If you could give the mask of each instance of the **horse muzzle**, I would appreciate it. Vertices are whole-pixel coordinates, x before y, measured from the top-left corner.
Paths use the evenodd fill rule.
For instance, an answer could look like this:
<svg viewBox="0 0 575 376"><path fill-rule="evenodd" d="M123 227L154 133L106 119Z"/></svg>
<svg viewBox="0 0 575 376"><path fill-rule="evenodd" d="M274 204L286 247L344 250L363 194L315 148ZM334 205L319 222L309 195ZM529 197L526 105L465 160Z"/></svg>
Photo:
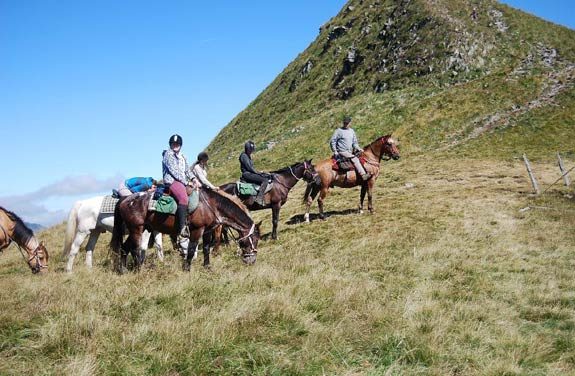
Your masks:
<svg viewBox="0 0 575 376"><path fill-rule="evenodd" d="M252 252L242 254L242 260L245 264L250 265L251 265L255 264L257 256L257 250L250 251Z"/></svg>

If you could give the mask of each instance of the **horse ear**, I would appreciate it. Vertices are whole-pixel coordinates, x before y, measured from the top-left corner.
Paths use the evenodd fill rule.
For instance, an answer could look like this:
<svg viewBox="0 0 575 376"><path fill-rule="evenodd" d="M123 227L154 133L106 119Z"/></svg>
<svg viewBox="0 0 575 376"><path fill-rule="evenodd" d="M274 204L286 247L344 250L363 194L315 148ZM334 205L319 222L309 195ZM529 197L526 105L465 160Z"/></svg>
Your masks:
<svg viewBox="0 0 575 376"><path fill-rule="evenodd" d="M41 244L39 245L44 247L45 245L45 241L41 241L40 243Z"/></svg>
<svg viewBox="0 0 575 376"><path fill-rule="evenodd" d="M259 229L260 228L262 223L263 223L263 219L262 221L258 222L255 226Z"/></svg>

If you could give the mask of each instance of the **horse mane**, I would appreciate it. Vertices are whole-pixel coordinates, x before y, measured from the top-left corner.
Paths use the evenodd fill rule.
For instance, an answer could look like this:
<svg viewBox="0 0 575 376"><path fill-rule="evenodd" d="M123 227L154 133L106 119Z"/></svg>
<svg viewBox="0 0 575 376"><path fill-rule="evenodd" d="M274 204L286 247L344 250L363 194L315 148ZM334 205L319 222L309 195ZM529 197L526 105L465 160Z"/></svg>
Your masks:
<svg viewBox="0 0 575 376"><path fill-rule="evenodd" d="M25 225L23 221L19 216L12 212L0 206L0 210L4 211L8 218L14 222L15 224L13 235L12 237L23 244L26 244L30 239L34 237L33 231Z"/></svg>
<svg viewBox="0 0 575 376"><path fill-rule="evenodd" d="M251 219L251 217L247 208L240 200L238 197L228 194L221 190L217 191L218 192L206 189L201 190L209 195L214 197L218 202L221 207L224 211L231 211L233 215L242 216L246 216Z"/></svg>
<svg viewBox="0 0 575 376"><path fill-rule="evenodd" d="M272 173L279 174L286 172L288 172L290 169L291 167L292 169L297 165L301 163L302 162L297 162L291 165L280 169L275 171L270 172Z"/></svg>
<svg viewBox="0 0 575 376"><path fill-rule="evenodd" d="M237 196L231 195L227 193L222 190L218 190L218 191L213 192L228 199L232 201L244 211L244 212L249 214L249 210L248 209L242 201Z"/></svg>
<svg viewBox="0 0 575 376"><path fill-rule="evenodd" d="M364 150L369 147L373 144L379 140L383 138L387 139L391 137L391 134L386 134L388 135L381 136L376 138L375 140L368 144L364 147L363 148Z"/></svg>

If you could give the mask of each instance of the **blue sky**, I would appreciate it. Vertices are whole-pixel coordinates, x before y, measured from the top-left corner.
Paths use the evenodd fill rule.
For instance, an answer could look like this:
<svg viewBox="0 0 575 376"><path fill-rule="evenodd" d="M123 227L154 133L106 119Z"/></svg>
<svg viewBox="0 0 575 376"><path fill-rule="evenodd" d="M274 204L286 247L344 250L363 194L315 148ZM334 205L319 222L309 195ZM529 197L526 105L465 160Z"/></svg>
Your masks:
<svg viewBox="0 0 575 376"><path fill-rule="evenodd" d="M237 1L221 0L196 2L192 1L105 0L95 1L47 0L0 0L0 135L3 158L3 182L0 186L0 205L16 212L26 221L49 225L63 221L75 200L109 192L125 177L150 176L161 178L161 154L171 133L179 133L184 139L183 152L192 160L234 116L248 105L287 65L317 37L319 27L337 13L345 4L344 0ZM573 5L568 1L509 1L505 3L574 28Z"/></svg>

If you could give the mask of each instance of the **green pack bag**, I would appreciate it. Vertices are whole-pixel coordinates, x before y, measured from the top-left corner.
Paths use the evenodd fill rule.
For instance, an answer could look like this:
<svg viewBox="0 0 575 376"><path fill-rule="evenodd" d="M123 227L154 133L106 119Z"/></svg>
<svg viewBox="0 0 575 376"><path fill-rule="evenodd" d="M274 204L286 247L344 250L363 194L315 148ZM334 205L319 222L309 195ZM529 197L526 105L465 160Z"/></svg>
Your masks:
<svg viewBox="0 0 575 376"><path fill-rule="evenodd" d="M163 195L157 200L155 209L157 212L164 213L172 214L176 212L177 206L176 202L173 197L172 197L168 195Z"/></svg>
<svg viewBox="0 0 575 376"><path fill-rule="evenodd" d="M257 195L257 189L255 188L253 184L239 181L238 180L237 185L238 191L240 195L247 196L253 196Z"/></svg>

